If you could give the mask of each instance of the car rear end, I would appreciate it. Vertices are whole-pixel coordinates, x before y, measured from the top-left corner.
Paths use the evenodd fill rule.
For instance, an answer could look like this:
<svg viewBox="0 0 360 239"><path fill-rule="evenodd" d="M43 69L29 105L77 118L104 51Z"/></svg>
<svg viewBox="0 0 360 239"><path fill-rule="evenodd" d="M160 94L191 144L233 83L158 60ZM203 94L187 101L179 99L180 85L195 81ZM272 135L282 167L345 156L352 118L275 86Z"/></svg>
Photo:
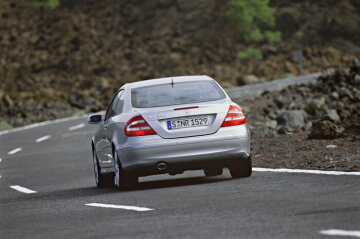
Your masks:
<svg viewBox="0 0 360 239"><path fill-rule="evenodd" d="M230 167L234 160L247 160L250 156L250 140L244 113L241 108L232 101L215 81L209 77L198 76L196 77L183 77L165 78L151 83L147 82L143 85L135 84L128 91L128 96L131 100L132 111L134 115L127 123L124 130L125 142L121 144L117 150L123 169L139 176L143 176L161 173L177 174L187 170Z"/></svg>

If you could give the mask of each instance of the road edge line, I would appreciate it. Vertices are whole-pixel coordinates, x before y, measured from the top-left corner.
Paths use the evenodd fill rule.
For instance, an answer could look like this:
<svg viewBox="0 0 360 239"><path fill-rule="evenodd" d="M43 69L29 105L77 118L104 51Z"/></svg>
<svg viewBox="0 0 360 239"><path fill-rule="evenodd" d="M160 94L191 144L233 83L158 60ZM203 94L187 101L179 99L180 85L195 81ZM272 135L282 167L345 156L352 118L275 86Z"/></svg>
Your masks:
<svg viewBox="0 0 360 239"><path fill-rule="evenodd" d="M12 129L1 131L0 132L0 136L3 135L10 133L16 132L29 129L36 128L42 126L51 125L49 124L65 122L78 119L85 118L86 118L93 114L102 114L106 111L101 111L96 113L91 113L80 116L74 116L63 118L52 120L45 121L41 122L35 123L28 125Z"/></svg>
<svg viewBox="0 0 360 239"><path fill-rule="evenodd" d="M277 168L268 168L252 167L253 171L258 172L269 172L288 173L301 173L308 174L327 175L332 175L339 176L343 175L352 176L360 176L360 172L354 172L334 171L329 171L319 170L301 169L297 169Z"/></svg>

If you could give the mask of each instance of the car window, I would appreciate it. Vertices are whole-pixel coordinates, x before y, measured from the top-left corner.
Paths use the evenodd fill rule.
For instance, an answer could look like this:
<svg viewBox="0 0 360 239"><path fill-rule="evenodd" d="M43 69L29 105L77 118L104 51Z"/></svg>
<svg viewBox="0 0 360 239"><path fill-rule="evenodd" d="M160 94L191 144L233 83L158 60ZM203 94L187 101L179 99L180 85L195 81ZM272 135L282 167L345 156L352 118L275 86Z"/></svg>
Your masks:
<svg viewBox="0 0 360 239"><path fill-rule="evenodd" d="M121 93L120 91L118 97L119 99L117 105L115 109L115 114L117 115L122 113L123 112L123 108L125 95L122 90Z"/></svg>
<svg viewBox="0 0 360 239"><path fill-rule="evenodd" d="M119 91L113 99L107 110L105 118L105 120L107 120L112 117L116 115L116 107L119 101L119 96L122 94L123 90Z"/></svg>
<svg viewBox="0 0 360 239"><path fill-rule="evenodd" d="M224 93L216 83L212 81L193 81L189 82L184 82L172 84L165 84L142 87L134 88L131 91L131 99L133 107L138 108L144 108L165 106L172 105L195 103L218 100L222 99L226 97Z"/></svg>

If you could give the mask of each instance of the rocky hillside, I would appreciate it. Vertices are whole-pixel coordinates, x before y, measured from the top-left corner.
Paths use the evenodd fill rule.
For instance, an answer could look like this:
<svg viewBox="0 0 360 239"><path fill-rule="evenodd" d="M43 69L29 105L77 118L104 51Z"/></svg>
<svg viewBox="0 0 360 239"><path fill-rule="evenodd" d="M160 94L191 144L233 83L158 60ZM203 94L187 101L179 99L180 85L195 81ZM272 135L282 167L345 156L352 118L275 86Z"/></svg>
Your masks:
<svg viewBox="0 0 360 239"><path fill-rule="evenodd" d="M355 60L349 66L339 69L329 69L322 74L314 84L292 86L277 92L265 93L252 99L248 99L238 103L246 110L247 119L252 135L252 151L254 155L254 165L261 167L276 167L317 169L351 171L360 171L360 60Z"/></svg>
<svg viewBox="0 0 360 239"><path fill-rule="evenodd" d="M353 138L355 140L360 140L360 60L355 59L348 67L337 69L328 69L317 79L316 83L289 87L277 92L266 92L255 99L248 99L239 103L244 106L248 114L248 122L252 127L253 133L261 135L273 136L275 134L292 134L297 132L306 131L309 139L333 139L343 137Z"/></svg>
<svg viewBox="0 0 360 239"><path fill-rule="evenodd" d="M336 68L348 63L359 53L360 31L360 3L356 0L291 1L275 0L270 2L275 11L278 27L283 33L283 42L277 45L267 45L257 46L263 51L264 60L239 60L236 56L237 52L248 47L242 40L242 36L234 21L226 16L229 2L220 0L203 0L199 1L183 0L174 1L166 0L129 1L107 0L102 1L88 0L62 0L60 6L53 10L34 6L31 0L1 0L0 6L0 121L15 126L70 115L77 111L95 111L104 109L114 92L124 83L150 78L174 75L206 74L216 78L223 86L227 87L245 83L242 79L245 75L254 74L261 80L270 80L275 77L298 74L298 65L293 55L295 50L303 50L305 73L320 71L330 67Z"/></svg>

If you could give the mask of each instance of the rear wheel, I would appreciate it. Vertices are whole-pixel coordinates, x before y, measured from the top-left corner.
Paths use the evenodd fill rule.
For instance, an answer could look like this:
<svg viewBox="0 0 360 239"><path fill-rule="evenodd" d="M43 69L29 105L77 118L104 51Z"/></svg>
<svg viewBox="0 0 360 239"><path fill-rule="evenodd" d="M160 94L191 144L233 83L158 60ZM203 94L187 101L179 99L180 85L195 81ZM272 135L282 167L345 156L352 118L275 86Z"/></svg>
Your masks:
<svg viewBox="0 0 360 239"><path fill-rule="evenodd" d="M101 172L97 157L96 153L93 150L93 159L94 173L96 185L99 188L108 187L112 186L112 181L111 179L112 175L108 174L101 174Z"/></svg>
<svg viewBox="0 0 360 239"><path fill-rule="evenodd" d="M229 166L231 176L234 178L250 177L252 173L252 168L251 155L246 159L241 159L235 160L232 162L230 168Z"/></svg>
<svg viewBox="0 0 360 239"><path fill-rule="evenodd" d="M116 152L114 152L114 166L115 170L114 181L115 186L119 188L125 189L129 189L136 186L138 182L138 177L125 172L124 171L122 168L121 164Z"/></svg>
<svg viewBox="0 0 360 239"><path fill-rule="evenodd" d="M212 168L210 169L204 169L204 172L205 176L209 177L212 176L217 176L222 175L223 171L223 169L221 168Z"/></svg>

